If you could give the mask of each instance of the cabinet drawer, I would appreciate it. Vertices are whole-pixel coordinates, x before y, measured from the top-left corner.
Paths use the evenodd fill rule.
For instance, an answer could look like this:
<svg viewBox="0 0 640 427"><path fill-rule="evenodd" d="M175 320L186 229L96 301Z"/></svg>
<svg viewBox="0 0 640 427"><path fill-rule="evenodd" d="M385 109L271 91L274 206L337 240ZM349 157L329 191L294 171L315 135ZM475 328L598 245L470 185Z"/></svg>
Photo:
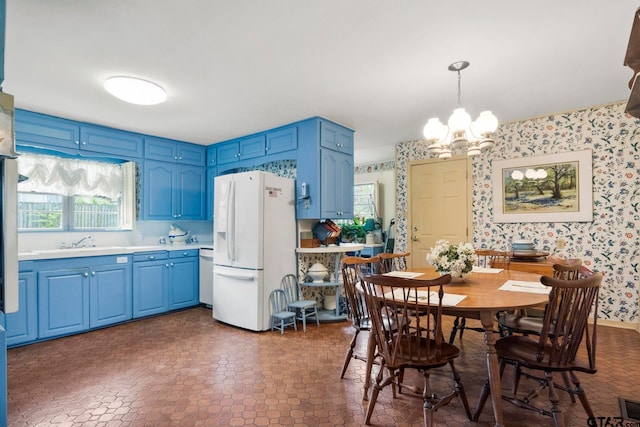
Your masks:
<svg viewBox="0 0 640 427"><path fill-rule="evenodd" d="M185 250L173 250L169 251L169 258L177 258L192 257L196 257L200 254L198 249L187 249Z"/></svg>
<svg viewBox="0 0 640 427"><path fill-rule="evenodd" d="M154 261L168 259L167 251L155 251L151 252L133 253L133 262L139 262Z"/></svg>

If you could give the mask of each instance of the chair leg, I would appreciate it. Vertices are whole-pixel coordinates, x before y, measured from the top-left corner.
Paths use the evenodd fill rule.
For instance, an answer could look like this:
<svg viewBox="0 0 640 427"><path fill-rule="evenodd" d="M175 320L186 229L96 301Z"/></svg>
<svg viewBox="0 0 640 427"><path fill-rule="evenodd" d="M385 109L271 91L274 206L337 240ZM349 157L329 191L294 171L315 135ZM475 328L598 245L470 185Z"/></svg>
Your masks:
<svg viewBox="0 0 640 427"><path fill-rule="evenodd" d="M432 398L432 394L430 388L429 373L428 369L423 372L424 378L423 403L424 426L429 427L433 426L433 418L434 406L431 400Z"/></svg>
<svg viewBox="0 0 640 427"><path fill-rule="evenodd" d="M352 357L353 356L353 352L356 344L357 337L360 331L359 329L356 329L355 333L350 343L349 349L347 351L344 362L343 367L340 378L344 378L345 373Z"/></svg>
<svg viewBox="0 0 640 427"><path fill-rule="evenodd" d="M580 386L580 382L577 377L573 372L570 372L571 380L575 386L571 395L573 396L573 393L577 394L580 401L585 411L590 418L594 418L594 414L589 403L584 389Z"/></svg>
<svg viewBox="0 0 640 427"><path fill-rule="evenodd" d="M488 378L485 382L481 391L481 394L474 412L472 417L472 421L477 422L478 418L484 407L489 396L490 392L490 383Z"/></svg>
<svg viewBox="0 0 640 427"><path fill-rule="evenodd" d="M460 332L459 339L462 340L463 335L466 325L466 318L464 317L462 317L460 324Z"/></svg>
<svg viewBox="0 0 640 427"><path fill-rule="evenodd" d="M370 400L367 409L365 420L365 424L369 425L371 416L376 403L377 399L379 393L382 388L382 380L383 374L385 367L382 363L376 377L376 383L373 387Z"/></svg>
<svg viewBox="0 0 640 427"><path fill-rule="evenodd" d="M570 391L573 389L571 382L569 378L568 372L564 371L562 372L561 373L562 379L564 383L565 386L569 392L570 400L571 398L572 403L575 403L576 401L574 394Z"/></svg>
<svg viewBox="0 0 640 427"><path fill-rule="evenodd" d="M519 386L519 382L521 377L522 372L520 367L517 363L514 368L514 375L512 387L512 393L514 396L518 393L517 392Z"/></svg>
<svg viewBox="0 0 640 427"><path fill-rule="evenodd" d="M456 335L459 327L460 317L456 317L454 321L452 329L449 340L449 344L453 344Z"/></svg>
<svg viewBox="0 0 640 427"><path fill-rule="evenodd" d="M551 372L545 372L545 377L549 391L549 399L551 403L551 411L554 422L555 427L565 427L563 415L559 406L559 398L554 386L553 377Z"/></svg>
<svg viewBox="0 0 640 427"><path fill-rule="evenodd" d="M280 322L280 327L281 335L285 334L284 333L284 329L285 327L284 323L284 319L281 319Z"/></svg>
<svg viewBox="0 0 640 427"><path fill-rule="evenodd" d="M453 359L449 362L451 369L452 373L452 377L454 381L454 386L456 394L460 397L467 416L469 420L472 420L472 416L468 402L468 401L464 387L460 379L459 373L455 367Z"/></svg>

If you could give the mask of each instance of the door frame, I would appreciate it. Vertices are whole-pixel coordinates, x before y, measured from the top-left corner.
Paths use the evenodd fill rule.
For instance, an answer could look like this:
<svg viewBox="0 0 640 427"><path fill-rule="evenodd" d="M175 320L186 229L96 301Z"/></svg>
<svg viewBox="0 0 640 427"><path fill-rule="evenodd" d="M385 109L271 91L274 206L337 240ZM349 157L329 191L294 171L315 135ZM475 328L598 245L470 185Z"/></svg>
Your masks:
<svg viewBox="0 0 640 427"><path fill-rule="evenodd" d="M448 161L436 158L426 158L424 159L409 161L407 164L407 208L405 244L407 252L410 249L411 243L409 236L411 233L413 219L411 215L412 209L412 200L411 196L412 186L412 167ZM472 158L464 154L452 156L450 160L466 160L466 186L468 210L467 213L467 242L473 243L473 165ZM413 268L411 256L407 268Z"/></svg>

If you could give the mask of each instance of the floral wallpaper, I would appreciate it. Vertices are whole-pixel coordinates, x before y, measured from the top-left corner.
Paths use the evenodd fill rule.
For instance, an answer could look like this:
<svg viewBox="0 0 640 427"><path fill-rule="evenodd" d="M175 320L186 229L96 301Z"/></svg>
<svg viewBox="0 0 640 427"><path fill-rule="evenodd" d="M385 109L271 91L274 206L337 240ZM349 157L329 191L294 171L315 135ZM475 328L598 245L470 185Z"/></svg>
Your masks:
<svg viewBox="0 0 640 427"><path fill-rule="evenodd" d="M395 163L392 161L388 161L384 162L375 163L360 165L356 165L354 169L355 174L369 173L388 170L393 170L395 167Z"/></svg>
<svg viewBox="0 0 640 427"><path fill-rule="evenodd" d="M564 113L559 113L532 119L501 124L496 137L496 148L473 159L473 245L479 247L506 248L513 239L533 240L537 248L567 257L581 258L588 267L604 273L599 306L599 317L608 321L638 323L640 244L640 120L624 114L624 102ZM493 160L497 160L573 151L591 148L593 156L593 201L594 217L592 222L574 223L493 223L492 218L493 202L491 180ZM396 242L400 249L406 249L407 169L408 162L429 157L423 141L407 141L397 145L395 155L397 190ZM559 239L567 243L563 249L556 247Z"/></svg>

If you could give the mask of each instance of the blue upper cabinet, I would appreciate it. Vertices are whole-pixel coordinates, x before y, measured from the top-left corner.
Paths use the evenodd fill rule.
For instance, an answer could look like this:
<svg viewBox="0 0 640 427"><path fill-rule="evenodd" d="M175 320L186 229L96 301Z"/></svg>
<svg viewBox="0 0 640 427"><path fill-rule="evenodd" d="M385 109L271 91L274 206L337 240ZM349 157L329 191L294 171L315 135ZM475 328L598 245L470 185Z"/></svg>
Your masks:
<svg viewBox="0 0 640 427"><path fill-rule="evenodd" d="M145 159L173 162L198 166L205 166L206 160L206 147L194 144L171 140L154 137L145 137L144 155Z"/></svg>
<svg viewBox="0 0 640 427"><path fill-rule="evenodd" d="M297 123L298 135L296 192L297 198L296 215L298 219L319 219L323 218L340 219L353 219L353 186L354 178L353 147L354 131L336 123L318 117ZM302 183L306 184L307 190L306 196L302 194Z"/></svg>
<svg viewBox="0 0 640 427"><path fill-rule="evenodd" d="M297 149L298 138L297 133L297 126L294 126L286 128L280 129L266 133L266 151L267 155L270 155Z"/></svg>
<svg viewBox="0 0 640 427"><path fill-rule="evenodd" d="M353 155L354 143L353 131L342 126L324 120L320 122L320 145L325 148Z"/></svg>
<svg viewBox="0 0 640 427"><path fill-rule="evenodd" d="M217 156L216 158L217 152L217 150L215 145L214 145L207 147L206 151L207 165L208 166L215 166L216 164Z"/></svg>
<svg viewBox="0 0 640 427"><path fill-rule="evenodd" d="M264 134L260 134L230 141L214 145L216 148L216 160L218 165L243 161L264 156L266 151L265 143L266 139Z"/></svg>
<svg viewBox="0 0 640 427"><path fill-rule="evenodd" d="M143 139L142 135L108 128L90 125L82 125L80 129L81 142L80 149L87 150L98 153L111 154L123 158L138 158L142 157L143 151Z"/></svg>
<svg viewBox="0 0 640 427"><path fill-rule="evenodd" d="M77 154L85 150L92 155L106 155L126 159L134 159L141 158L143 154L143 135L100 126L86 124L23 110L16 110L15 121L16 144L20 146L28 146L46 149L51 149L71 154Z"/></svg>

